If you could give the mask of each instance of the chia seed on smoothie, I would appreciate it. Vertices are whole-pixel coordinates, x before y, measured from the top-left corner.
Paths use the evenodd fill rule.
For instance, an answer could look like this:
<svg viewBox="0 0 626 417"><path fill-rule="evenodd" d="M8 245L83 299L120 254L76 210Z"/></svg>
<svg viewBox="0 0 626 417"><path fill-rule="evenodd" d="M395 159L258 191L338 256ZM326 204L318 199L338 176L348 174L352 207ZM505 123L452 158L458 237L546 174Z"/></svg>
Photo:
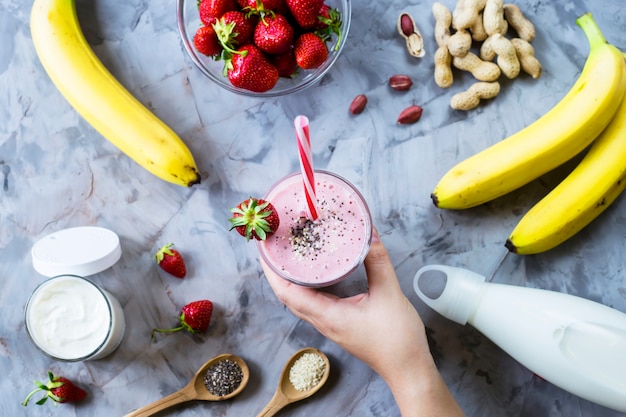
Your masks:
<svg viewBox="0 0 626 417"><path fill-rule="evenodd" d="M288 280L307 286L324 286L334 284L347 276L359 266L369 249L371 238L371 218L368 207L360 193L349 182L334 174L323 171L316 171L316 205L319 218L312 220L307 218L305 212L306 202L300 175L292 174L273 186L264 198L273 204L280 217L280 225L277 231L266 240L258 243L259 250L265 261L278 273Z"/></svg>

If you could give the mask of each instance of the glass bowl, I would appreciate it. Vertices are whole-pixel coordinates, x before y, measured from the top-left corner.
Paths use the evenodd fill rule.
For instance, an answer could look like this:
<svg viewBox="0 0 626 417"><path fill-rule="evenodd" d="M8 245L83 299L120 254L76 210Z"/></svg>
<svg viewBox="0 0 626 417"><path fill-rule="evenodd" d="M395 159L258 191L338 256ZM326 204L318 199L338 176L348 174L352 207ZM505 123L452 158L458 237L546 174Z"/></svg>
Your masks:
<svg viewBox="0 0 626 417"><path fill-rule="evenodd" d="M291 78L281 77L273 88L266 92L259 93L239 88L232 85L227 77L223 73L224 61L216 61L212 58L202 54L195 49L193 38L198 28L202 25L198 11L198 0L177 0L177 17L178 27L184 47L196 67L213 82L223 88L232 92L253 97L277 97L300 91L315 84L328 72L339 56L346 42L351 22L351 0L325 0L325 4L336 9L341 13L342 20L341 35L340 40L335 34L331 41L327 43L329 51L328 58L320 67L310 70L299 69L297 74Z"/></svg>

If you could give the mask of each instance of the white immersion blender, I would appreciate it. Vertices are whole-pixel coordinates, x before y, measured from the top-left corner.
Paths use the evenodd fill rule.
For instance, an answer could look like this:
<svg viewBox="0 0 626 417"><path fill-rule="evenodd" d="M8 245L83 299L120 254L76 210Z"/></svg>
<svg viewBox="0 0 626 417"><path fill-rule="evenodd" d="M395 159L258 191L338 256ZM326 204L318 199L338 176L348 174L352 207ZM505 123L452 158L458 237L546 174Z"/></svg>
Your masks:
<svg viewBox="0 0 626 417"><path fill-rule="evenodd" d="M416 274L413 283L415 291L422 301L445 317L463 325L469 323L528 369L553 384L582 398L621 412L626 412L626 314L602 304L579 297L553 291L486 282L484 276L465 269L441 265L429 265L421 268Z"/></svg>

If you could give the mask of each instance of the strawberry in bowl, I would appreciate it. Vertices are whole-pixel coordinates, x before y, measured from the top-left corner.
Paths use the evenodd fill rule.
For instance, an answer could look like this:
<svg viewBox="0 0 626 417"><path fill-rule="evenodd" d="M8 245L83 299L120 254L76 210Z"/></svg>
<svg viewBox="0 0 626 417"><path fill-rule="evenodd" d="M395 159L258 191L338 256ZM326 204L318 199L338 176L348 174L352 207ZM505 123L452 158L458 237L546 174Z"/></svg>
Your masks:
<svg viewBox="0 0 626 417"><path fill-rule="evenodd" d="M210 79L227 90L249 96L274 97L296 92L315 84L325 75L337 59L346 41L351 19L351 0L178 0L178 24L184 46L194 64Z"/></svg>

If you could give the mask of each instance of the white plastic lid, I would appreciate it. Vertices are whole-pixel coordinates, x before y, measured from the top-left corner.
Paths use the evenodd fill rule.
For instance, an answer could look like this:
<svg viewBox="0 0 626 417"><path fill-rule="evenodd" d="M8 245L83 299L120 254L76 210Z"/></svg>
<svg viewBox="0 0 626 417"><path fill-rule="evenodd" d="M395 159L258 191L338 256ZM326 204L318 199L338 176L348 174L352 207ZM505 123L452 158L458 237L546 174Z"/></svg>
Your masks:
<svg viewBox="0 0 626 417"><path fill-rule="evenodd" d="M416 274L414 280L414 290L424 303L445 317L460 324L466 324L476 307L479 300L481 289L485 281L485 277L469 270L461 268L442 265L428 265L421 268Z"/></svg>
<svg viewBox="0 0 626 417"><path fill-rule="evenodd" d="M33 247L31 251L33 265L36 271L45 276L50 277L61 275L76 275L84 277L104 271L116 263L121 258L121 250L119 238L113 231L104 228L92 226L70 228L58 231L41 238Z"/></svg>

